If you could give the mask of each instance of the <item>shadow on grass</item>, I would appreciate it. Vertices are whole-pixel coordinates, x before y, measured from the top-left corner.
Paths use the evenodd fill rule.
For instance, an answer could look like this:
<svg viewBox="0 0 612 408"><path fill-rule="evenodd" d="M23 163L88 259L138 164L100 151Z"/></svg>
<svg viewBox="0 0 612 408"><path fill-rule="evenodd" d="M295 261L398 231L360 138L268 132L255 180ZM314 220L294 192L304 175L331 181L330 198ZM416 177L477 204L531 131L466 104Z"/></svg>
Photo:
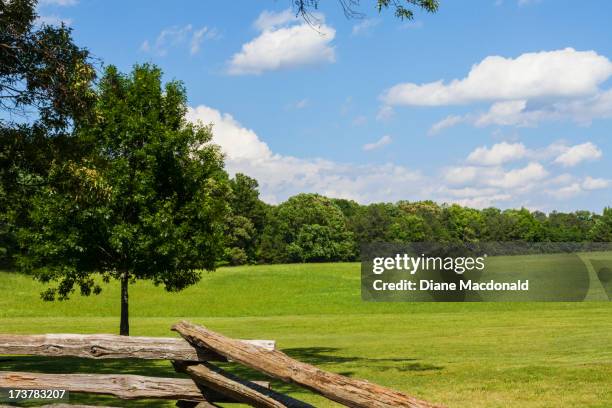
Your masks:
<svg viewBox="0 0 612 408"><path fill-rule="evenodd" d="M54 374L71 373L114 374L122 374L143 375L159 377L186 377L175 372L169 361L157 360L127 359L110 359L96 360L83 358L63 357L25 356L0 356L0 370L5 371L14 371L48 373Z"/></svg>
<svg viewBox="0 0 612 408"><path fill-rule="evenodd" d="M330 353L336 353L341 350L339 348L323 347L307 347L305 348L294 348L284 349L283 352L293 358L309 364L318 365L335 364L352 363L356 362L361 363L384 363L392 364L397 363L412 362L417 360L414 358L370 358L339 356Z"/></svg>
<svg viewBox="0 0 612 408"><path fill-rule="evenodd" d="M125 374L142 375L158 377L184 377L184 375L176 373L173 369L169 361L126 359L120 359L96 360L80 358L64 357L18 356L0 356L0 371L13 371L58 374L69 373L115 374ZM75 393L70 393L69 404L102 405L120 407L147 407L158 408L175 406L175 400L123 400L111 396L103 395ZM45 404L38 402L29 402L25 403L14 404L14 406L30 407Z"/></svg>
<svg viewBox="0 0 612 408"><path fill-rule="evenodd" d="M441 370L445 367L420 362L414 358L367 358L355 356L342 356L337 353L342 349L329 347L306 347L302 348L293 348L283 349L282 351L294 359L326 369L348 377L353 377L356 371L342 370L343 366L348 366L348 368L363 366L379 371L385 371L394 370L400 372L414 372L437 371ZM220 364L223 368L244 379L268 381L270 378L254 370L242 366L229 363ZM272 380L271 385L274 390L283 393L293 393L305 390L301 387L276 380Z"/></svg>
<svg viewBox="0 0 612 408"><path fill-rule="evenodd" d="M381 371L394 370L405 372L408 371L434 371L441 370L445 367L418 362L416 358L369 358L340 356L332 354L338 352L339 348L321 347L311 347L307 348L294 348L282 350L287 354L295 359L315 365L338 364L353 363L377 369Z"/></svg>
<svg viewBox="0 0 612 408"><path fill-rule="evenodd" d="M70 373L120 374L143 375L157 377L187 377L175 372L170 362L165 360L116 359L93 360L84 358L28 356L0 356L0 371L38 372L55 374ZM284 348L283 352L295 359L350 377L356 374L351 369L363 366L380 371L418 372L443 370L443 367L420 362L414 358L370 358L338 355L341 349L329 347ZM71 393L69 403L76 404L107 405L121 407L173 407L176 401L152 400L123 400L109 396ZM274 380L259 372L237 364L227 362L217 364L222 368L244 379L264 381L270 381L273 390L283 393L304 392L302 387ZM24 404L18 406L33 406L41 404Z"/></svg>

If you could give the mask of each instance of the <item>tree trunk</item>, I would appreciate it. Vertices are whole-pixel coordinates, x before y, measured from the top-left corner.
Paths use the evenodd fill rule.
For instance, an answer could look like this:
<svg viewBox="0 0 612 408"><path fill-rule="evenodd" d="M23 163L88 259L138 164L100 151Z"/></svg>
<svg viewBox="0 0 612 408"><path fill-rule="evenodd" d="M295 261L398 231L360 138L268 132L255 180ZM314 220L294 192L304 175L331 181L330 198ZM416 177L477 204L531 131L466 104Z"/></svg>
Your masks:
<svg viewBox="0 0 612 408"><path fill-rule="evenodd" d="M120 335L125 336L129 336L129 312L128 295L129 275L127 271L122 274L121 279L121 307L120 330Z"/></svg>

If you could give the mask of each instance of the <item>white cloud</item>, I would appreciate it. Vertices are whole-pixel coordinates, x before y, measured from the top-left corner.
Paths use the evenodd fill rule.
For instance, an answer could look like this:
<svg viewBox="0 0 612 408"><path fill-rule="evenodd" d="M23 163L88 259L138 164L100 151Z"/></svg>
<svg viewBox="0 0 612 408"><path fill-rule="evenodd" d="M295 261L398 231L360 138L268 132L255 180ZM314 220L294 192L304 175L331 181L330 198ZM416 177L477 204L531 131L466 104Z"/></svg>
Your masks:
<svg viewBox="0 0 612 408"><path fill-rule="evenodd" d="M591 141L580 145L569 146L563 142L554 142L542 148L528 148L522 143L505 141L489 146L481 146L474 149L461 164L442 169L441 180L435 183L440 186L434 195L439 200L479 208L495 205L500 206L529 206L532 199L548 200L552 197L559 200L566 200L578 195L584 195L590 191L607 188L612 184L611 180L588 176L583 178L569 173L553 174L546 168L543 162L550 164L575 163L593 158L602 152ZM504 167L510 162L526 161L512 168Z"/></svg>
<svg viewBox="0 0 612 408"><path fill-rule="evenodd" d="M492 146L490 149L485 146L479 147L469 154L467 161L468 162L481 165L498 165L523 158L527 155L527 148L521 143L512 143L502 142Z"/></svg>
<svg viewBox="0 0 612 408"><path fill-rule="evenodd" d="M146 39L141 46L141 50L145 52L151 52L159 56L165 56L167 53L169 48L174 47L186 41L188 35L192 32L193 28L191 24L181 27L170 27L162 30L157 37L155 41L151 43Z"/></svg>
<svg viewBox="0 0 612 408"><path fill-rule="evenodd" d="M567 145L565 141L556 141L546 146L541 148L537 148L529 149L527 153L527 157L534 160L545 161L549 161L552 159L556 159L557 156L566 151L571 147Z"/></svg>
<svg viewBox="0 0 612 408"><path fill-rule="evenodd" d="M450 185L443 185L435 193L434 197L438 200L478 208L483 208L493 206L511 207L524 206L530 208L534 206L530 204L532 199L542 198L541 194L560 200L565 200L580 194L584 194L590 190L606 188L611 184L608 180L587 177L582 180L568 173L550 177L548 172L540 163L532 162L525 166L509 170L498 166L494 167L470 166L459 166L445 169L444 181Z"/></svg>
<svg viewBox="0 0 612 408"><path fill-rule="evenodd" d="M588 176L581 181L571 177L567 184L560 188L547 190L548 194L559 199L567 199L590 191L604 189L608 188L610 185L610 180L599 178L595 178Z"/></svg>
<svg viewBox="0 0 612 408"><path fill-rule="evenodd" d="M39 9L39 15L36 17L35 24L41 26L43 25L56 26L63 24L67 26L71 26L73 22L72 18L62 17L56 14L48 14L44 12L47 11L47 6L56 7L66 7L73 6L78 4L78 0L39 0L37 5ZM40 9L42 9L42 13Z"/></svg>
<svg viewBox="0 0 612 408"><path fill-rule="evenodd" d="M582 188L585 190L593 190L604 189L610 186L610 180L605 179L601 178L595 178L588 176L583 180L582 184Z"/></svg>
<svg viewBox="0 0 612 408"><path fill-rule="evenodd" d="M422 84L409 83L397 84L380 97L389 105L414 105L435 106L468 104L485 101L493 102L487 111L448 116L430 127L429 133L434 134L464 122L477 127L503 126L533 127L545 121L570 121L580 125L588 125L595 119L612 118L612 89L603 90L598 87L612 76L612 61L594 51L577 51L571 48L561 50L522 54L518 58L488 57L474 66L465 78L452 80L448 83L439 81Z"/></svg>
<svg viewBox="0 0 612 408"><path fill-rule="evenodd" d="M377 113L376 118L376 120L381 121L387 121L391 119L394 115L395 113L392 107L390 106L382 106Z"/></svg>
<svg viewBox="0 0 612 408"><path fill-rule="evenodd" d="M588 125L595 119L612 118L612 90L598 92L594 95L582 98L570 99L564 99L556 102L539 104L534 108L530 108L527 100L504 101L493 103L487 112L476 114L472 113L461 116L452 115L432 125L429 132L433 134L461 123L469 123L478 127L484 127L493 125L504 126L533 127L544 121L571 121L580 125Z"/></svg>
<svg viewBox="0 0 612 408"><path fill-rule="evenodd" d="M392 163L380 164L365 164L343 163L321 158L302 158L274 153L255 131L244 126L231 116L209 107L202 105L188 110L187 118L191 121L201 121L206 124L213 123L213 142L219 145L226 156L226 167L230 174L241 172L256 178L260 182L262 199L274 204L300 192L315 192L329 196L353 199L363 203L396 201L402 199L414 200L429 199L480 208L492 206L511 207L524 206L533 207L530 201L538 199L549 202L551 197L562 200L575 195L610 187L611 180L591 177L578 177L568 173L551 174L539 160L551 161L573 148L558 142L539 149L529 149L518 143L502 142L489 147L483 146L476 148L462 164L425 175L419 170ZM519 157L527 162L508 169L506 165ZM382 144L384 138L371 145Z"/></svg>
<svg viewBox="0 0 612 408"><path fill-rule="evenodd" d="M597 146L590 142L589 142L569 147L554 160L555 163L560 164L566 167L572 167L584 161L592 161L601 158L602 152Z"/></svg>
<svg viewBox="0 0 612 408"><path fill-rule="evenodd" d="M428 133L432 135L436 134L444 129L452 127L465 121L464 117L457 115L450 115L432 125Z"/></svg>
<svg viewBox="0 0 612 408"><path fill-rule="evenodd" d="M369 151L378 149L387 145L391 143L392 139L389 135L385 135L375 142L363 145L362 149L365 151Z"/></svg>
<svg viewBox="0 0 612 408"><path fill-rule="evenodd" d="M480 101L502 101L557 97L575 97L595 94L598 90L598 86L612 75L612 62L593 51L576 51L572 47L560 50L526 53L514 58L506 58L499 56L490 56L473 66L465 78L452 80L449 84L439 81L422 84L403 83L393 86L381 96L384 102L390 105L404 105L437 106L465 104Z"/></svg>
<svg viewBox="0 0 612 408"><path fill-rule="evenodd" d="M567 199L575 196L583 192L583 191L579 183L575 182L565 186L552 190L548 190L548 193L558 199Z"/></svg>
<svg viewBox="0 0 612 408"><path fill-rule="evenodd" d="M531 110L526 101L519 101L499 102L493 105L487 113L477 116L474 120L475 126L501 125L534 126L543 121L549 121L570 120L579 124L588 125L594 119L612 117L612 90L597 93L590 97L567 100L542 105ZM501 108L505 105L506 109Z"/></svg>
<svg viewBox="0 0 612 408"><path fill-rule="evenodd" d="M445 170L444 175L445 181L451 184L464 184L473 182L477 178L479 171L479 167L469 166L462 167L451 167Z"/></svg>
<svg viewBox="0 0 612 408"><path fill-rule="evenodd" d="M369 32L380 23L380 19L364 19L352 26L352 35L355 36L367 33Z"/></svg>
<svg viewBox="0 0 612 408"><path fill-rule="evenodd" d="M309 65L335 62L335 52L331 43L335 36L335 29L325 24L322 16L318 17L320 23L316 28L294 16L287 10L280 13L263 12L254 24L261 32L259 36L247 43L243 44L241 51L233 55L230 61L228 71L231 75L259 74L263 72Z"/></svg>
<svg viewBox="0 0 612 408"><path fill-rule="evenodd" d="M464 115L450 115L440 121L433 124L429 130L429 134L435 134L445 129L453 127L461 123L469 123L478 127L484 127L492 125L507 126L513 125L522 127L527 126L532 126L549 115L541 111L526 111L527 100L516 100L514 101L505 101L493 103L487 112L476 114L471 113Z"/></svg>
<svg viewBox="0 0 612 408"><path fill-rule="evenodd" d="M576 181L576 177L568 173L564 173L557 176L553 177L549 180L548 184L555 186L564 185L568 185L573 183Z"/></svg>
<svg viewBox="0 0 612 408"><path fill-rule="evenodd" d="M513 198L511 194L501 192L499 188L483 187L450 188L443 186L436 192L443 202L455 203L463 206L475 208L484 208L494 206L512 199Z"/></svg>
<svg viewBox="0 0 612 408"><path fill-rule="evenodd" d="M248 159L255 160L272 157L272 153L266 143L260 140L254 131L244 127L239 123L229 114L223 114L217 110L203 105L197 107L188 109L187 120L194 122L201 121L205 124L214 123L214 143L220 145L229 160L239 160Z"/></svg>
<svg viewBox="0 0 612 408"><path fill-rule="evenodd" d="M592 161L601 158L603 153L596 145L591 142L570 146L561 141L554 142L549 145L542 148L527 148L524 144L516 142L511 143L503 141L490 147L485 146L481 146L472 151L468 156L466 161L471 164L481 166L498 166L502 164L523 159L527 159L539 161L547 161L552 159L553 163L562 165L566 167L574 166L584 161Z"/></svg>
<svg viewBox="0 0 612 408"><path fill-rule="evenodd" d="M339 197L353 199L363 202L382 201L392 201L409 198L416 199L424 194L428 187L420 173L402 166L389 163L380 165L361 165L346 163L341 163L319 158L306 159L276 154L258 136L253 130L244 127L231 116L209 107L201 105L188 110L187 119L191 121L200 121L206 124L213 123L213 142L219 145L226 155L226 165L230 174L242 172L256 178L260 182L262 198L271 203L282 201L292 195L302 192L315 192L333 197Z"/></svg>
<svg viewBox="0 0 612 408"><path fill-rule="evenodd" d="M540 163L533 162L522 168L514 169L504 173L502 177L498 179L492 179L488 181L488 184L505 188L528 187L531 183L542 180L549 174Z"/></svg>
<svg viewBox="0 0 612 408"><path fill-rule="evenodd" d="M286 25L287 23L294 22L298 22L298 17L289 9L279 12L273 12L265 10L259 15L257 19L254 23L254 27L260 31L270 30L280 26Z"/></svg>
<svg viewBox="0 0 612 408"><path fill-rule="evenodd" d="M197 54L200 50L202 42L207 39L213 39L218 37L218 32L214 29L210 29L207 27L203 27L199 29L194 31L192 36L190 44L190 54L193 55Z"/></svg>
<svg viewBox="0 0 612 408"><path fill-rule="evenodd" d="M580 123L587 124L596 118L608 118L612 117L612 90L607 90L598 93L588 98L554 104L553 108L557 116L562 115L570 116L576 121Z"/></svg>
<svg viewBox="0 0 612 408"><path fill-rule="evenodd" d="M154 41L145 40L139 49L144 52L151 53L158 56L166 56L169 50L176 47L188 45L189 49L191 55L195 55L200 51L202 42L207 39L213 39L218 37L218 33L215 29L211 29L207 27L203 27L196 29L190 24L183 26L175 26L163 29L159 34Z"/></svg>
<svg viewBox="0 0 612 408"><path fill-rule="evenodd" d="M477 117L474 122L475 125L481 127L492 124L503 125L511 125L515 124L522 125L527 125L530 123L529 116L524 114L525 109L527 104L527 100L516 100L512 101L505 101L492 104L488 112Z"/></svg>
<svg viewBox="0 0 612 408"><path fill-rule="evenodd" d="M532 188L535 182L543 180L548 174L544 167L539 163L535 162L531 162L524 167L508 170L498 166L494 167L468 166L459 166L447 168L444 172L444 178L449 184L468 186L480 186L495 187L509 190L516 189L526 191Z"/></svg>
<svg viewBox="0 0 612 408"><path fill-rule="evenodd" d="M527 205L532 197L536 197L542 193L559 200L566 200L575 196L595 190L608 188L611 184L610 180L588 176L582 179L571 174L565 173L554 176L540 163L533 161L521 167L510 169L503 168L501 157L519 157L524 158L545 157L559 148L560 144L553 144L543 149L527 149L523 146L507 147L498 150L499 155L492 154L496 145L491 148L482 147L475 150L481 164L489 163L498 165L473 165L451 167L444 170L443 179L447 184L440 187L437 193L442 200L472 207L481 208L508 202L517 202L522 206ZM507 151L514 151L512 155L504 156ZM563 146L566 151L569 147Z"/></svg>
<svg viewBox="0 0 612 408"><path fill-rule="evenodd" d="M506 169L501 166L457 166L444 169L442 176L445 183L436 192L435 199L476 208L483 208L493 206L510 207L529 206L532 198L537 196L550 182L547 178L549 173L542 165L536 162L532 162L523 167L511 169Z"/></svg>

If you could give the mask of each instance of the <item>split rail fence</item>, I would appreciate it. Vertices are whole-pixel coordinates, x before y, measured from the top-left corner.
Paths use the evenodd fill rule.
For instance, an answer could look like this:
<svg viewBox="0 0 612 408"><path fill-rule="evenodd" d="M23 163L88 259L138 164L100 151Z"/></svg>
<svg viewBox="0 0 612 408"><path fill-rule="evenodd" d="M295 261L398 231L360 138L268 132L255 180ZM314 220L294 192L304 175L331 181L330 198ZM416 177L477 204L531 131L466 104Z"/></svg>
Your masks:
<svg viewBox="0 0 612 408"><path fill-rule="evenodd" d="M176 371L187 374L189 378L166 378L121 374L57 374L5 371L0 371L0 389L59 389L77 393L105 394L128 400L145 399L177 400L177 407L218 407L217 403L232 402L267 408L307 408L311 405L270 389L269 382L244 380L212 363L222 361L229 361L260 372L270 377L306 388L344 406L363 408L404 407L413 408L430 408L439 406L379 385L328 372L294 359L275 349L275 342L268 340L235 340L200 326L184 321L171 327L183 338L130 337L101 334L88 335L66 334L26 335L0 335L0 355L31 355L53 357L73 357L97 359L139 359L170 360ZM56 404L47 407L76 407L76 405Z"/></svg>

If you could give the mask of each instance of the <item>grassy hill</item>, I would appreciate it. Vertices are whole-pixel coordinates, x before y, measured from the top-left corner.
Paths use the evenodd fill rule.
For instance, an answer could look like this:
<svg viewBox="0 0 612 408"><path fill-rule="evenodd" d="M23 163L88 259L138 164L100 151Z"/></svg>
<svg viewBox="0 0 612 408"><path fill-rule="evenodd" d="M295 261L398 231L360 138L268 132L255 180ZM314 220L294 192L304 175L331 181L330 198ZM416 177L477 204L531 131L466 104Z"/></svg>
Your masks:
<svg viewBox="0 0 612 408"><path fill-rule="evenodd" d="M169 329L172 323L184 318L235 337L276 339L280 349L297 358L329 370L380 383L448 406L493 407L521 406L526 407L573 406L606 407L612 406L612 302L557 303L370 303L361 301L359 264L308 264L225 268L205 275L199 284L179 293L168 293L144 281L130 287L132 335L173 336ZM43 286L22 275L0 271L0 332L21 333L75 332L80 333L116 333L118 329L119 291L116 284L105 285L102 295L85 298L76 295L66 302L46 303L40 300L39 293ZM52 360L33 357L0 357L0 370L63 372L121 372L163 376L174 375L169 363L134 361L128 365L122 362L73 359ZM291 393L320 407L335 406L325 400L294 387L274 382L274 388ZM139 405L103 397L75 396L72 401L131 406ZM164 402L143 402L139 406L173 406Z"/></svg>

